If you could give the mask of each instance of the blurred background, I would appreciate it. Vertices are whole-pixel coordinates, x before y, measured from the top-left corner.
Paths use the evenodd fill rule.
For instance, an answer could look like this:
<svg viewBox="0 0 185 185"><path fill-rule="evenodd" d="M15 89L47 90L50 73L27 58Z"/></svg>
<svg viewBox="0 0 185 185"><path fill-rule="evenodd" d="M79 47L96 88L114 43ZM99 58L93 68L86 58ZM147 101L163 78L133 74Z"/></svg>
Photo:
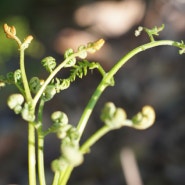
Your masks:
<svg viewBox="0 0 185 185"><path fill-rule="evenodd" d="M118 106L123 107L130 117L136 113L146 104L152 105L156 109L157 118L154 126L144 131L140 131L129 128L124 128L111 132L103 138L91 149L91 153L85 156L85 162L73 172L69 184L82 185L167 185L185 184L185 98L184 72L185 68L185 55L178 55L178 49L170 47L159 47L139 54L124 66L115 77L116 85L107 89L99 101L86 129L83 141L103 124L99 118L100 111L106 101L112 101ZM4 75L10 71L15 71L18 67L19 57L16 43L5 38L2 27L4 23L15 26L19 37L23 39L30 34L34 36L33 42L26 52L26 66L29 77L39 74L42 79L47 75L40 65L41 59L47 56L53 56L59 63L63 58L63 53L68 48L75 48L79 45L102 38L106 39L106 45L98 52L88 58L93 61L99 61L107 71L125 54L139 45L148 41L148 37L144 34L136 38L133 33L139 25L151 28L165 24L165 28L157 39L185 40L185 1L180 0L56 0L0 0L0 75ZM12 87L0 89L0 185L12 184L27 185L27 124L7 108L6 100L11 92L18 92ZM95 87L101 79L100 75L95 71L82 80L78 80L67 90L56 96L54 100L46 104L44 119L46 127L51 125L50 115L53 111L62 110L68 114L70 123L76 125L85 106ZM49 163L59 155L59 143L55 135L46 137L45 148L46 172L49 184L51 184L52 174ZM133 179L139 179L136 183L129 182L129 176ZM136 170L132 169L133 164Z"/></svg>

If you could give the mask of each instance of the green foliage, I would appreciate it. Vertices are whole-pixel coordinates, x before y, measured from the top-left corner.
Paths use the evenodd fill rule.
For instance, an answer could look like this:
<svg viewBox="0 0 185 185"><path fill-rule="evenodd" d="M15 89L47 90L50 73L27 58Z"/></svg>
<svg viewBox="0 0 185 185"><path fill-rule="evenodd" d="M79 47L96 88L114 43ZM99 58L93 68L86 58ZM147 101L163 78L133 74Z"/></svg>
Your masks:
<svg viewBox="0 0 185 185"><path fill-rule="evenodd" d="M23 43L17 36L15 27L4 24L4 31L7 37L8 38L13 40L17 43L20 54L19 68L13 72L8 72L6 76L0 76L0 86L3 87L8 84L11 84L16 86L19 92L9 96L7 103L10 109L12 109L16 114L20 114L24 120L28 123L28 157L29 185L36 185L37 174L40 185L46 185L44 166L44 140L46 135L53 133L57 136L60 141L60 154L57 159L54 159L51 165L54 173L53 185L66 185L67 182L74 167L80 165L84 160L84 155L89 152L91 147L102 137L107 133L112 130L127 126L137 129L145 129L151 126L155 120L155 112L151 106L144 106L142 110L130 119L127 118L126 113L122 108L116 106L111 102L106 103L102 110L100 118L105 124L93 134L82 144L80 143L82 135L97 102L101 95L107 87L114 85L114 76L126 62L137 54L151 48L164 45L174 46L180 49L179 54L183 54L185 51L185 46L183 41L179 42L168 40L163 40L155 41L154 36L158 36L160 32L164 29L164 25L151 29L140 27L136 30L135 35L138 36L144 31L149 37L149 42L140 46L139 46L131 51L121 59L107 72L102 67L99 63L86 60L88 53L93 53L100 49L104 43L103 39L83 45L78 47L76 52L70 47L64 54L64 60L58 64L52 56L45 57L40 63L49 74L45 79L35 76L35 75L28 80L24 64L25 62L24 54L34 38L30 35L25 37ZM52 100L56 94L70 87L71 83L75 81L77 78L81 79L94 69L97 69L102 76L102 78L99 84L90 98L83 112L77 125L70 123L67 115L62 111L55 111L51 116L51 126L44 131L43 114L45 103ZM69 76L66 78L58 78L57 74L65 68L69 68ZM36 170L36 166L38 166L38 170ZM34 162L37 161L38 165Z"/></svg>
<svg viewBox="0 0 185 185"><path fill-rule="evenodd" d="M70 87L70 84L75 81L77 77L81 79L85 76L86 76L89 70L98 69L102 74L106 73L103 71L102 73L101 69L102 69L100 65L99 64L94 62L90 62L86 60L82 60L84 61L78 61L75 65L74 63L72 67L71 65L70 73L69 77L64 79L62 79L56 78L52 80L51 84L55 86L55 89L57 93Z"/></svg>
<svg viewBox="0 0 185 185"><path fill-rule="evenodd" d="M71 74L69 78L69 79L71 82L75 81L76 77L81 78L82 78L82 77L87 75L88 70L91 70L97 68L96 63L92 62L92 63L86 60L82 60L84 61L80 61L75 65L73 65L73 66L70 72L71 72Z"/></svg>
<svg viewBox="0 0 185 185"><path fill-rule="evenodd" d="M135 36L139 36L143 30L144 31L148 34L148 35L152 43L154 40L154 36L159 36L159 32L161 32L164 28L165 27L163 23L161 27L156 27L156 25L153 29L149 29L144 27L139 26L137 30L135 32Z"/></svg>
<svg viewBox="0 0 185 185"><path fill-rule="evenodd" d="M56 66L56 61L53 57L49 56L50 57L47 57L43 59L42 60L41 62L43 66L46 70L46 72L47 70L50 74Z"/></svg>

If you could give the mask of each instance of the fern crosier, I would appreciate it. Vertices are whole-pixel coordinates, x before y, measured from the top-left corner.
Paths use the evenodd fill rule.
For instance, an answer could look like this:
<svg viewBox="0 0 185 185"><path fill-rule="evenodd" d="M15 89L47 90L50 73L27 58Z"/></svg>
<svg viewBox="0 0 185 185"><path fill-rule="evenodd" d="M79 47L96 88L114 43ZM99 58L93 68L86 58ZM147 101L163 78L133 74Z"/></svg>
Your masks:
<svg viewBox="0 0 185 185"><path fill-rule="evenodd" d="M54 81L52 81L52 84L55 84L56 92L58 93L63 90L68 88L69 87L71 83L75 81L77 77L80 78L82 78L87 75L87 74L89 70L98 69L101 74L104 75L105 73L105 72L102 68L99 63L93 62L89 62L88 60L78 61L75 65L72 66L70 70L70 74L68 78L61 79L57 78L56 77Z"/></svg>

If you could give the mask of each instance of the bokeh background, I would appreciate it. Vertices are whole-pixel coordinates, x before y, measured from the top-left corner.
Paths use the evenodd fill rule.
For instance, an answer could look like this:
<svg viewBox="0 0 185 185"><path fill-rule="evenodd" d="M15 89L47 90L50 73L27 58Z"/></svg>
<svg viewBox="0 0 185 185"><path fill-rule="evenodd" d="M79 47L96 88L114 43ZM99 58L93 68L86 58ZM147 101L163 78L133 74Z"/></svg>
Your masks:
<svg viewBox="0 0 185 185"><path fill-rule="evenodd" d="M138 112L144 104L150 104L155 108L157 116L154 126L144 131L140 131L129 128L123 128L110 133L103 138L91 149L91 153L85 156L85 161L82 166L75 169L70 180L69 185L147 185L185 185L185 95L184 74L185 68L185 56L179 56L177 48L167 47L160 47L139 54L124 66L115 77L116 85L107 89L101 98L88 125L83 139L85 139L103 124L99 118L100 111L105 102L112 101L118 106L125 108L129 117ZM106 40L105 46L96 54L88 58L93 61L99 61L105 70L109 70L122 56L135 47L148 41L147 37L143 34L139 37L134 37L134 31L140 25L151 28L165 23L165 29L157 39L185 40L185 2L180 0L76 0L0 0L0 75L5 75L7 72L17 70L19 57L16 45L13 41L5 38L2 27L4 23L16 26L17 34L23 39L30 33L35 39L26 53L26 68L29 76L39 75L44 78L46 74L40 64L41 59L47 56L54 56L59 63L63 58L63 53L68 48L75 48L79 45L102 38ZM16 92L13 87L4 87L0 91L0 185L12 184L27 185L27 124L7 108L6 100L11 92ZM56 96L54 100L46 105L44 118L46 127L50 125L50 113L56 110L61 110L67 113L72 124L76 125L79 119L84 107L101 77L96 71L81 80L78 80L67 90ZM49 184L51 184L52 174L49 163L59 155L59 143L54 134L46 138L45 149L46 172ZM139 182L131 183L124 173L131 174L131 179L137 179L131 166L134 161L138 170ZM124 166L124 161L128 161L128 166Z"/></svg>

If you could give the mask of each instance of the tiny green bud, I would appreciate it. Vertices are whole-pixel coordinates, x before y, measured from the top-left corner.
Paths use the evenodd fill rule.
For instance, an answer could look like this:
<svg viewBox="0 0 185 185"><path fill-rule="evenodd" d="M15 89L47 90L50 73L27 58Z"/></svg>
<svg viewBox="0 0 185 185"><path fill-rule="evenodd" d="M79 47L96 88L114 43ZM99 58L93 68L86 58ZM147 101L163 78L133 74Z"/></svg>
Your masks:
<svg viewBox="0 0 185 185"><path fill-rule="evenodd" d="M29 83L30 89L33 93L37 93L41 86L40 83L40 79L37 77L33 77L29 80L31 81Z"/></svg>
<svg viewBox="0 0 185 185"><path fill-rule="evenodd" d="M179 54L181 55L185 53L185 47L179 50Z"/></svg>
<svg viewBox="0 0 185 185"><path fill-rule="evenodd" d="M65 169L65 168L68 164L66 160L67 159L65 159L62 157L58 158L60 159L55 159L53 162L52 160L51 167L54 172L59 171L59 172Z"/></svg>
<svg viewBox="0 0 185 185"><path fill-rule="evenodd" d="M79 52L79 56L81 59L85 59L87 56L87 51L85 50L86 48L86 46L82 45L83 46L79 46L78 50L80 53Z"/></svg>
<svg viewBox="0 0 185 185"><path fill-rule="evenodd" d="M20 94L14 94L10 95L10 97L8 98L8 102L7 102L10 109L14 109L16 106L21 105L22 105L22 104L24 101L24 97Z"/></svg>
<svg viewBox="0 0 185 185"><path fill-rule="evenodd" d="M21 113L22 110L22 106L20 105L16 105L18 106L15 106L14 110L15 114L17 114Z"/></svg>
<svg viewBox="0 0 185 185"><path fill-rule="evenodd" d="M139 26L137 30L135 31L135 35L136 37L140 35L143 30L143 27Z"/></svg>
<svg viewBox="0 0 185 185"><path fill-rule="evenodd" d="M107 102L109 103L106 103L101 113L101 117L100 117L102 121L111 120L112 117L116 110L116 109L115 105L111 102Z"/></svg>
<svg viewBox="0 0 185 185"><path fill-rule="evenodd" d="M74 54L74 52L72 48L70 48L66 50L64 54L64 57L65 59L69 57Z"/></svg>
<svg viewBox="0 0 185 185"><path fill-rule="evenodd" d="M69 138L72 139L70 140L76 142L77 141L79 137L79 133L77 129L78 128L72 127L68 130L68 134L67 132Z"/></svg>
<svg viewBox="0 0 185 185"><path fill-rule="evenodd" d="M57 123L68 124L68 119L67 115L63 112L59 111L55 111L57 112L52 113L51 118L53 122Z"/></svg>
<svg viewBox="0 0 185 185"><path fill-rule="evenodd" d="M57 130L57 136L59 139L63 139L69 134L67 133L68 131L71 127L71 125L70 124L64 125L60 124L59 126L60 126Z"/></svg>
<svg viewBox="0 0 185 185"><path fill-rule="evenodd" d="M48 101L52 99L56 93L56 90L54 85L48 85L43 93L43 99L44 101Z"/></svg>
<svg viewBox="0 0 185 185"><path fill-rule="evenodd" d="M114 116L111 122L107 122L109 123L109 127L110 125L113 129L117 129L123 126L124 125L124 121L125 121L127 116L125 111L121 108L117 108L114 114Z"/></svg>
<svg viewBox="0 0 185 185"><path fill-rule="evenodd" d="M72 58L66 63L67 64L63 67L70 67L74 65L75 65L76 61L76 58L75 57L71 57L74 53L73 49L69 48L71 49L66 50L64 54L64 58L67 59L70 57Z"/></svg>
<svg viewBox="0 0 185 185"><path fill-rule="evenodd" d="M14 79L15 83L16 83L22 80L21 70L19 69L15 71L14 74Z"/></svg>
<svg viewBox="0 0 185 185"><path fill-rule="evenodd" d="M106 125L110 127L112 129L117 129L123 126L124 124L125 119L126 121L126 112L121 108L116 108L114 104L111 102L107 102L109 103L106 103L102 111L101 117L102 121L104 121Z"/></svg>

